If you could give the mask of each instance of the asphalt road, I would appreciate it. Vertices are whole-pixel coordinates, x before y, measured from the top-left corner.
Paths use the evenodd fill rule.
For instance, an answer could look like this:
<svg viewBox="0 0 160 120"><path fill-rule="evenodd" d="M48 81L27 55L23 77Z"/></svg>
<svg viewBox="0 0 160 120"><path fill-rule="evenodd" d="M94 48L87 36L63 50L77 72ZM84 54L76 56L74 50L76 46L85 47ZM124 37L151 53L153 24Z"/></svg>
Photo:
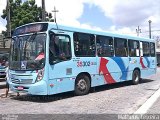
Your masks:
<svg viewBox="0 0 160 120"><path fill-rule="evenodd" d="M156 90L160 87L160 70L158 67L158 71L156 75L153 75L143 80L140 84L136 85L131 85L130 82L127 82L110 85L100 86L101 87L96 87L94 93L93 90L90 94L82 96L74 96L72 92L55 95L45 97L35 96L30 96L23 94L21 94L18 98L15 93L10 93L10 96L7 98L1 98L0 101L1 102L0 107L1 108L0 111L1 114L70 114L74 115L79 114L84 114L82 115L91 114L131 114L135 112ZM4 91L4 89L1 89L0 91L1 95ZM155 110L151 111L148 112L153 114ZM153 108L157 109L157 104L155 107ZM160 105L160 102L158 101L158 105ZM105 115L103 116L99 116L103 118ZM73 117L77 119L77 116ZM41 118L45 116L45 115L41 117ZM90 115L89 118L91 117ZM92 117L95 118L97 117Z"/></svg>

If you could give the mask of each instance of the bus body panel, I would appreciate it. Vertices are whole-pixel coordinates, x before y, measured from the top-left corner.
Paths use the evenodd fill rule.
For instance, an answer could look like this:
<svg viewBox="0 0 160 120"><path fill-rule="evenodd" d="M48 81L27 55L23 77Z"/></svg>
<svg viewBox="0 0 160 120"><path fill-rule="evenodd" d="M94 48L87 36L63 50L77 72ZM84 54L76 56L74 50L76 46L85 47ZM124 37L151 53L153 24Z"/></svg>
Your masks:
<svg viewBox="0 0 160 120"><path fill-rule="evenodd" d="M137 37L134 37L109 33L99 32L88 30L72 28L63 26L59 26L59 30L55 30L58 28L54 25L56 24L49 23L48 28L47 32L46 30L47 35L46 44L46 54L44 71L44 75L42 80L38 82L36 81L37 77L37 75L36 71L28 71L22 76L15 72L17 71L11 70L10 73L10 79L9 83L12 91L20 91L35 95L50 95L69 91L73 91L75 88L75 81L78 75L82 74L86 74L90 76L91 78L91 87L93 87L106 84L110 84L118 82L124 82L122 81L132 80L132 75L134 70L137 69L140 71L141 78L145 78L150 75L155 74L156 70L156 58L154 57L144 57L140 55L138 56L140 57L115 57L117 56L109 57L99 57L96 53L94 57L83 57L77 56L75 55L74 46L74 41L73 32L89 33L87 34L101 35L114 37L118 37L127 39L131 39L141 41L146 41L150 39L145 39ZM71 41L71 50L72 56L70 60L62 61L52 64L49 63L49 40L50 40L48 32L50 30L56 34L60 34L69 36ZM13 82L12 79L16 80L16 79L20 80L25 79L33 79L31 84L18 84ZM29 73L31 78L27 77ZM19 90L22 88L23 86L23 90ZM14 79L13 75L15 75ZM151 39L150 41L147 42L151 42ZM138 53L141 54L141 52ZM140 50L142 49L141 47Z"/></svg>
<svg viewBox="0 0 160 120"><path fill-rule="evenodd" d="M54 87L50 87L49 90L49 94L51 94L55 92L56 90L56 93L67 92L65 91L70 91L74 90L75 80L78 75L78 74L86 72L90 74L92 77L92 75L96 75L96 58L90 58L81 57L77 58L72 58L71 60L57 63L58 64L50 65L49 70L49 84L54 84ZM93 80L94 82L94 79Z"/></svg>
<svg viewBox="0 0 160 120"><path fill-rule="evenodd" d="M39 81L41 82L36 82L37 75L36 71L16 71L10 70L9 78L8 83L9 81L9 85L11 89L12 90L16 92L25 92L29 94L40 95L47 95L47 84L45 80L46 79L44 76L43 80Z"/></svg>
<svg viewBox="0 0 160 120"><path fill-rule="evenodd" d="M9 81L9 86L11 90L12 91L17 92L21 92L34 95L47 95L47 86L46 81L42 81L44 80L41 81L33 84L24 84L26 85L22 84L24 85L17 84L10 82Z"/></svg>
<svg viewBox="0 0 160 120"><path fill-rule="evenodd" d="M143 59L141 65L141 77L143 78L147 78L147 76L150 76L156 73L156 58L152 57L143 57Z"/></svg>

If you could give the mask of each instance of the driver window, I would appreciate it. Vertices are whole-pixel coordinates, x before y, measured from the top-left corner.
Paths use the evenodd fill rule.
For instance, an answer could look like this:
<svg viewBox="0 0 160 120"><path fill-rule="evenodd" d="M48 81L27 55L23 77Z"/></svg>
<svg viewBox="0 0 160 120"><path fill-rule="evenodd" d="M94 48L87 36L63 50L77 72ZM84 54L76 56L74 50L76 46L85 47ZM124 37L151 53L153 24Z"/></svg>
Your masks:
<svg viewBox="0 0 160 120"><path fill-rule="evenodd" d="M49 56L50 54L50 63L55 63L68 60L71 58L71 44L69 36L63 35L56 35L54 34L50 36L50 43L49 47L50 51Z"/></svg>

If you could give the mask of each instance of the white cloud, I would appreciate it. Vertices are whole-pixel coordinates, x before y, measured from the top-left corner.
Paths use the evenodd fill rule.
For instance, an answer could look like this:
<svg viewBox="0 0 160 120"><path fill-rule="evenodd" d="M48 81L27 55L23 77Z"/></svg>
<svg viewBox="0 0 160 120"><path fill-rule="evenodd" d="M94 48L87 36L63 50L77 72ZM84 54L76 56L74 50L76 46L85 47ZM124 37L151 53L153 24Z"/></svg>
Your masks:
<svg viewBox="0 0 160 120"><path fill-rule="evenodd" d="M59 12L57 14L56 19L57 17L57 22L63 24L75 26L79 26L81 24L76 20L82 15L83 11L83 3L79 0L55 0L53 1L49 0L45 0L46 6L46 10L47 12L51 12L54 13L52 12L54 9L54 5ZM41 1L40 0L36 0L36 3L39 5L41 5ZM54 17L54 14L53 15Z"/></svg>
<svg viewBox="0 0 160 120"><path fill-rule="evenodd" d="M117 32L129 34L130 33L135 34L135 29L139 26L141 27L142 31L147 31L148 29L148 20L152 20L152 27L154 27L154 29L160 29L159 25L160 19L160 15L159 17L160 11L159 0L154 0L154 2L151 0L122 0L124 1L116 0L111 0L113 1L105 0L84 0L86 3L93 4L99 7L104 13L106 17L111 19L113 23L111 26L110 30L116 31ZM114 30L113 29L114 27Z"/></svg>
<svg viewBox="0 0 160 120"><path fill-rule="evenodd" d="M2 15L3 11L3 10L6 6L6 0L1 0L0 3L0 15Z"/></svg>
<svg viewBox="0 0 160 120"><path fill-rule="evenodd" d="M148 0L122 0L124 1L116 0L53 0L45 0L46 6L46 10L51 13L53 9L54 11L54 6L56 6L56 8L59 12L57 14L57 20L59 24L63 24L71 26L87 28L88 29L90 29L103 30L97 26L99 25L92 26L88 23L81 23L77 20L82 16L83 12L84 4L89 4L92 8L92 5L96 6L103 12L105 16L111 20L113 24L112 24L110 28L109 28L105 30L112 31L116 32L115 31L119 33L132 34L136 35L136 29L139 25L143 32L144 31L148 31L148 20L152 20L152 25L153 29L160 29L159 25L160 19L160 15L159 17L160 11L159 0ZM1 0L0 3L0 14L2 14L2 10L5 8L6 4L6 0ZM41 0L36 0L37 6L41 6ZM4 23L0 23L0 29L4 29L5 27Z"/></svg>
<svg viewBox="0 0 160 120"><path fill-rule="evenodd" d="M142 30L146 32L148 29L148 20L152 20L152 25L154 25L156 29L160 29L160 28L158 28L160 20L160 15L159 17L160 11L160 7L158 4L158 0L153 1L151 0L123 0L123 2L118 0L111 0L113 1L105 0L76 0L76 2L73 2L73 0L66 0L68 1L60 0L55 0L55 3L52 5L55 5L59 11L58 16L59 22L64 24L69 25L87 28L90 29L97 29L97 26L90 26L88 23L82 24L76 19L82 15L83 9L84 2L85 3L90 4L90 6L94 5L99 7L102 12L103 12L105 16L111 19L113 23L114 24L110 28L106 30L111 30L115 32L115 31L119 33L131 34L136 35L136 30L137 26L140 26ZM114 25L114 31L112 27ZM99 31L102 28L98 28Z"/></svg>
<svg viewBox="0 0 160 120"><path fill-rule="evenodd" d="M115 26L111 26L110 29L110 31L115 32L113 33L124 34L136 36L137 35L135 30L131 29L130 27L126 27L118 28Z"/></svg>
<svg viewBox="0 0 160 120"><path fill-rule="evenodd" d="M6 30L6 26L5 28L6 24L6 20L3 20L0 16L0 34L1 32Z"/></svg>
<svg viewBox="0 0 160 120"><path fill-rule="evenodd" d="M154 15L158 13L159 12L157 12L160 7L157 5L151 0L123 0L123 2L118 0L107 1L101 0L94 0L95 2L94 4L98 5L104 12L106 16L111 18L113 20L114 24L119 25L130 25L139 23L143 23L145 19L147 19L152 15ZM154 0L157 1L158 4L158 0Z"/></svg>
<svg viewBox="0 0 160 120"><path fill-rule="evenodd" d="M6 21L1 18L1 16L3 13L3 9L5 9L6 5L6 0L1 1L3 0L1 0L0 3L0 34L3 30L7 30L6 29L5 25L6 27Z"/></svg>

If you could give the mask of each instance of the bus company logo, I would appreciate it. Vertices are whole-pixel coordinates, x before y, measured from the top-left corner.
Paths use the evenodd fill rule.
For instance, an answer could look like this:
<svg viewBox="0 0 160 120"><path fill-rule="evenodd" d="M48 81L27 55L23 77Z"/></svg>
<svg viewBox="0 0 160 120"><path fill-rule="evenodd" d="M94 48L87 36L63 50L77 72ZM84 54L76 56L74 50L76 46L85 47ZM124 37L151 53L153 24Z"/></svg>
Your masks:
<svg viewBox="0 0 160 120"><path fill-rule="evenodd" d="M96 65L96 62L86 61L78 61L77 63L77 67L88 67L94 65Z"/></svg>
<svg viewBox="0 0 160 120"><path fill-rule="evenodd" d="M131 62L129 63L134 64L138 62L136 61L138 60L134 59L129 61Z"/></svg>

